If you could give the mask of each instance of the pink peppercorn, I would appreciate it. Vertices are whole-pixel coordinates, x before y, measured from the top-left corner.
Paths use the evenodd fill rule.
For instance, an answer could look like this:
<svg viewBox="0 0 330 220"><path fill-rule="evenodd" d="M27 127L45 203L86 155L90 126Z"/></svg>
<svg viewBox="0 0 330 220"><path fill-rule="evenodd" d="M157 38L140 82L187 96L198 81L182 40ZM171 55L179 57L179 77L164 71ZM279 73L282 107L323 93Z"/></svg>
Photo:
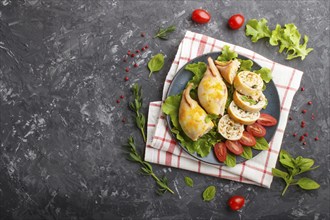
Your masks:
<svg viewBox="0 0 330 220"><path fill-rule="evenodd" d="M130 49L129 51L128 49L127 55L130 55L131 53Z"/></svg>
<svg viewBox="0 0 330 220"><path fill-rule="evenodd" d="M303 142L303 145L306 145L306 142Z"/></svg>
<svg viewBox="0 0 330 220"><path fill-rule="evenodd" d="M294 133L293 136L296 137L297 135L297 133Z"/></svg>
<svg viewBox="0 0 330 220"><path fill-rule="evenodd" d="M305 121L301 121L301 127L304 128L305 126Z"/></svg>
<svg viewBox="0 0 330 220"><path fill-rule="evenodd" d="M145 49L146 48L141 48L141 51L144 51Z"/></svg>
<svg viewBox="0 0 330 220"><path fill-rule="evenodd" d="M303 134L303 136L308 137L308 133L307 132Z"/></svg>
<svg viewBox="0 0 330 220"><path fill-rule="evenodd" d="M304 91L306 89L303 87L301 87L301 91Z"/></svg>
<svg viewBox="0 0 330 220"><path fill-rule="evenodd" d="M124 96L122 95L119 97L122 99L124 99Z"/></svg>
<svg viewBox="0 0 330 220"><path fill-rule="evenodd" d="M116 100L116 103L120 103L120 100Z"/></svg>
<svg viewBox="0 0 330 220"><path fill-rule="evenodd" d="M312 101L310 101L309 100L308 105L312 105Z"/></svg>
<svg viewBox="0 0 330 220"><path fill-rule="evenodd" d="M122 122L125 123L126 121L126 119L124 118L122 118Z"/></svg>
<svg viewBox="0 0 330 220"><path fill-rule="evenodd" d="M138 64L136 63L135 62L134 67L138 67Z"/></svg>
<svg viewBox="0 0 330 220"><path fill-rule="evenodd" d="M317 137L315 137L314 140L317 141L320 139Z"/></svg>
<svg viewBox="0 0 330 220"><path fill-rule="evenodd" d="M132 58L136 56L135 55L134 53L132 54L131 55Z"/></svg>
<svg viewBox="0 0 330 220"><path fill-rule="evenodd" d="M303 112L302 113L304 114L308 111L305 109L301 111Z"/></svg>
<svg viewBox="0 0 330 220"><path fill-rule="evenodd" d="M291 116L287 119L292 120L293 118Z"/></svg>
<svg viewBox="0 0 330 220"><path fill-rule="evenodd" d="M140 50L136 50L136 53L140 53Z"/></svg>
<svg viewBox="0 0 330 220"><path fill-rule="evenodd" d="M141 37L145 37L145 33L143 31L141 34Z"/></svg>
<svg viewBox="0 0 330 220"><path fill-rule="evenodd" d="M127 76L123 79L126 81L130 80L129 79Z"/></svg>
<svg viewBox="0 0 330 220"><path fill-rule="evenodd" d="M129 72L130 71L128 67L126 67L125 70L127 72Z"/></svg>
<svg viewBox="0 0 330 220"><path fill-rule="evenodd" d="M146 44L144 48L146 49L150 46L147 45Z"/></svg>

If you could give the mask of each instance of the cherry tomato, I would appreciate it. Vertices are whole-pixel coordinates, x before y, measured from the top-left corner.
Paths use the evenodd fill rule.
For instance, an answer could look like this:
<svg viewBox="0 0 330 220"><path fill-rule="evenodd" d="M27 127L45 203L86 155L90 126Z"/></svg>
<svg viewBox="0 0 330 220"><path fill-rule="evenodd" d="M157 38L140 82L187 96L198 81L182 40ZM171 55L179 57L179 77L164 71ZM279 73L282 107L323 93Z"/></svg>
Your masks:
<svg viewBox="0 0 330 220"><path fill-rule="evenodd" d="M239 14L234 14L236 15L231 16L228 21L228 24L230 28L234 30L238 29L244 24L244 20L245 20L243 15Z"/></svg>
<svg viewBox="0 0 330 220"><path fill-rule="evenodd" d="M245 198L241 196L235 195L236 196L232 196L228 201L228 204L230 208L234 211L236 211L240 209L244 206L245 200Z"/></svg>
<svg viewBox="0 0 330 220"><path fill-rule="evenodd" d="M236 155L240 155L242 154L244 150L242 146L239 141L236 141L226 140L225 144L228 150L235 154Z"/></svg>
<svg viewBox="0 0 330 220"><path fill-rule="evenodd" d="M205 10L201 9L197 9L193 11L192 15L192 19L194 22L202 24L207 23L210 21L211 17L211 15Z"/></svg>
<svg viewBox="0 0 330 220"><path fill-rule="evenodd" d="M266 134L266 129L261 125L257 123L253 123L255 124L249 125L246 127L247 132L248 132L254 136L255 137L264 137Z"/></svg>
<svg viewBox="0 0 330 220"><path fill-rule="evenodd" d="M225 143L221 142L214 144L214 152L217 158L220 162L224 162L226 159L227 153L227 149Z"/></svg>
<svg viewBox="0 0 330 220"><path fill-rule="evenodd" d="M241 139L238 141L244 146L255 146L256 142L256 139L249 133L245 131L243 131L243 135Z"/></svg>
<svg viewBox="0 0 330 220"><path fill-rule="evenodd" d="M267 127L268 126L273 126L277 124L277 120L272 116L268 114L264 113L261 113L259 119L256 121L260 124Z"/></svg>

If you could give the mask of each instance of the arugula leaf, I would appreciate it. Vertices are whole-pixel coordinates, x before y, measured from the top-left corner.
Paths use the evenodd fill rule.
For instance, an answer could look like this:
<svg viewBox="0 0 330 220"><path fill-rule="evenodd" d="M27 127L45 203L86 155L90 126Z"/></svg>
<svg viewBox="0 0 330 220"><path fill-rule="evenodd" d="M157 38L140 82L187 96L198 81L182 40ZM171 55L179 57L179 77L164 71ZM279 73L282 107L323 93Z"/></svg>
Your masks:
<svg viewBox="0 0 330 220"><path fill-rule="evenodd" d="M178 115L180 103L181 102L182 94L177 94L179 95L170 96L167 98L162 106L162 110L165 114L170 115L171 121L174 127L179 127Z"/></svg>
<svg viewBox="0 0 330 220"><path fill-rule="evenodd" d="M267 20L263 18L259 21L255 19L253 19L249 20L246 25L246 36L251 36L251 40L252 42L256 42L260 39L271 36L271 32L269 29L267 25Z"/></svg>
<svg viewBox="0 0 330 220"><path fill-rule="evenodd" d="M250 71L254 63L252 63L254 62L250 60L246 60L238 59L238 60L240 63L240 67L238 71L238 72L243 71Z"/></svg>
<svg viewBox="0 0 330 220"><path fill-rule="evenodd" d="M254 71L256 73L260 75L260 76L263 80L264 81L267 83L269 83L269 82L272 78L272 73L270 69L266 67L262 67L261 69Z"/></svg>
<svg viewBox="0 0 330 220"><path fill-rule="evenodd" d="M228 152L227 153L226 160L224 162L228 167L232 167L236 166L236 156Z"/></svg>
<svg viewBox="0 0 330 220"><path fill-rule="evenodd" d="M207 67L206 63L202 62L197 62L199 63L194 63L186 65L185 70L187 70L193 73L194 75L191 80L186 84L193 83L193 89L197 88L197 87L202 79L207 69Z"/></svg>
<svg viewBox="0 0 330 220"><path fill-rule="evenodd" d="M203 193L203 200L206 201L212 201L210 200L214 199L216 192L216 190L215 186L210 186L206 188Z"/></svg>
<svg viewBox="0 0 330 220"><path fill-rule="evenodd" d="M186 176L184 179L185 182L187 186L193 187L194 183L192 179L190 177Z"/></svg>
<svg viewBox="0 0 330 220"><path fill-rule="evenodd" d="M256 103L258 102L253 99L247 96L243 95L241 97L244 102L248 102L253 105L258 104Z"/></svg>
<svg viewBox="0 0 330 220"><path fill-rule="evenodd" d="M250 159L254 156L253 155L251 147L249 147L243 146L244 151L243 152L240 156L246 159Z"/></svg>
<svg viewBox="0 0 330 220"><path fill-rule="evenodd" d="M238 54L236 52L232 51L228 45L225 45L223 48L223 49L220 56L218 56L217 60L220 61L229 61L238 57Z"/></svg>
<svg viewBox="0 0 330 220"><path fill-rule="evenodd" d="M256 136L255 140L256 138L256 145L252 147L253 149L260 150L267 150L269 147L269 145L265 138L263 137L257 138Z"/></svg>

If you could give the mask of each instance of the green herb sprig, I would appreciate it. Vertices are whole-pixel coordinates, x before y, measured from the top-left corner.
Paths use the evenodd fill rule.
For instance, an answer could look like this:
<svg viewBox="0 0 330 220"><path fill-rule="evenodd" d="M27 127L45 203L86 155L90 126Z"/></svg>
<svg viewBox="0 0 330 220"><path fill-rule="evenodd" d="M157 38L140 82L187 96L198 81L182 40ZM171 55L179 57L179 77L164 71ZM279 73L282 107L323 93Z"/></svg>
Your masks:
<svg viewBox="0 0 330 220"><path fill-rule="evenodd" d="M320 166L316 166L312 167L314 164L314 160L308 158L304 158L301 156L296 157L298 158L294 158L286 151L281 149L280 154L279 161L282 165L282 166L286 168L288 172L285 172L281 170L274 168L273 167L272 172L273 176L282 178L285 181L286 185L282 193L282 197L284 195L290 185L297 185L301 188L307 190L312 190L317 189L321 186L318 183L311 179L306 177L303 177L299 179L295 179L294 177L305 172L313 170L319 167Z"/></svg>
<svg viewBox="0 0 330 220"><path fill-rule="evenodd" d="M159 28L158 32L156 34L153 38L159 38L165 40L169 39L168 38L168 35L176 30L176 26L172 25L170 26L169 26L165 28Z"/></svg>
<svg viewBox="0 0 330 220"><path fill-rule="evenodd" d="M132 87L132 91L134 96L134 101L130 102L129 105L130 109L136 113L135 119L137 127L139 128L143 137L144 142L146 142L145 128L146 120L144 115L140 112L142 105L142 95L141 88L138 84L134 83Z"/></svg>
<svg viewBox="0 0 330 220"><path fill-rule="evenodd" d="M126 145L129 150L129 155L128 159L134 162L141 164L141 170L142 174L149 176L151 176L156 182L158 186L157 193L157 194L162 195L167 191L173 194L174 194L173 190L170 189L168 185L168 181L166 177L165 176L162 178L157 177L153 171L152 167L148 162L144 161L140 155L137 151L135 143L133 137L129 137L128 140L128 144Z"/></svg>

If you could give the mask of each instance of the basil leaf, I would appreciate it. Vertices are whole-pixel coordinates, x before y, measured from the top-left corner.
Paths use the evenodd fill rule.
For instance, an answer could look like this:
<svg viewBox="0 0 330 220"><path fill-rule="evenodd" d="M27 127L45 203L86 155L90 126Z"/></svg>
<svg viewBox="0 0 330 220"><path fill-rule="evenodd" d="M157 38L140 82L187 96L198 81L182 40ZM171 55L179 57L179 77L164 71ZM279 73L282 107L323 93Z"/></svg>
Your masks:
<svg viewBox="0 0 330 220"><path fill-rule="evenodd" d="M254 138L256 139L256 143L252 148L256 149L257 150L267 150L269 147L269 145L265 138L261 137L262 138Z"/></svg>
<svg viewBox="0 0 330 220"><path fill-rule="evenodd" d="M313 159L305 158L301 157L303 156L298 156L294 161L295 165L299 168L309 168L313 166L314 165L314 161Z"/></svg>
<svg viewBox="0 0 330 220"><path fill-rule="evenodd" d="M232 51L228 45L225 45L223 48L223 49L220 56L218 56L217 60L220 61L229 61L233 59L238 57L238 54L236 52Z"/></svg>
<svg viewBox="0 0 330 220"><path fill-rule="evenodd" d="M212 201L210 200L214 199L216 192L216 190L215 186L210 186L206 188L203 193L203 200L206 201Z"/></svg>
<svg viewBox="0 0 330 220"><path fill-rule="evenodd" d="M299 179L297 183L302 189L309 190L317 189L321 186L318 183L311 179L306 177L302 177L304 178Z"/></svg>
<svg viewBox="0 0 330 220"><path fill-rule="evenodd" d="M276 177L279 177L283 179L287 182L287 179L289 175L288 173L275 168L272 168L272 175Z"/></svg>
<svg viewBox="0 0 330 220"><path fill-rule="evenodd" d="M187 186L193 187L194 183L192 179L191 178L186 176L184 179L185 182Z"/></svg>
<svg viewBox="0 0 330 220"><path fill-rule="evenodd" d="M258 102L253 99L247 96L243 95L241 97L244 102L247 102L251 104L252 105L256 105L257 103Z"/></svg>
<svg viewBox="0 0 330 220"><path fill-rule="evenodd" d="M228 167L232 167L236 166L236 156L228 152L227 153L226 160L224 162Z"/></svg>
<svg viewBox="0 0 330 220"><path fill-rule="evenodd" d="M266 67L262 67L261 69L254 71L255 73L259 74L262 79L267 83L269 83L269 82L272 78L272 73L270 69Z"/></svg>
<svg viewBox="0 0 330 220"><path fill-rule="evenodd" d="M148 67L150 71L149 77L151 77L151 75L155 72L157 72L161 70L164 64L164 55L160 53L152 57L150 61L148 63Z"/></svg>
<svg viewBox="0 0 330 220"><path fill-rule="evenodd" d="M250 60L246 60L238 59L238 60L240 63L240 67L238 71L238 72L243 71L250 71L254 63L252 63L254 62Z"/></svg>
<svg viewBox="0 0 330 220"><path fill-rule="evenodd" d="M249 147L243 146L244 151L243 152L240 156L246 159L250 159L254 156L253 155L251 147Z"/></svg>

